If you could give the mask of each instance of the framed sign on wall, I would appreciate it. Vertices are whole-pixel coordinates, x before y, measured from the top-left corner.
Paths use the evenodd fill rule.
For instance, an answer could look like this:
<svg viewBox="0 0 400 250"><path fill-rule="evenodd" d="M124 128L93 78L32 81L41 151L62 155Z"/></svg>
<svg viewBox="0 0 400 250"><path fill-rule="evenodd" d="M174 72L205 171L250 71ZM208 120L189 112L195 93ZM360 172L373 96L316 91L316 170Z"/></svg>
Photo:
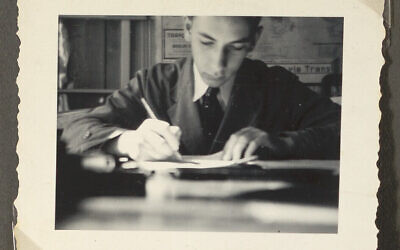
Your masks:
<svg viewBox="0 0 400 250"><path fill-rule="evenodd" d="M182 29L164 29L163 32L163 61L175 60L176 59L188 56L191 54L191 46L184 38L184 30Z"/></svg>

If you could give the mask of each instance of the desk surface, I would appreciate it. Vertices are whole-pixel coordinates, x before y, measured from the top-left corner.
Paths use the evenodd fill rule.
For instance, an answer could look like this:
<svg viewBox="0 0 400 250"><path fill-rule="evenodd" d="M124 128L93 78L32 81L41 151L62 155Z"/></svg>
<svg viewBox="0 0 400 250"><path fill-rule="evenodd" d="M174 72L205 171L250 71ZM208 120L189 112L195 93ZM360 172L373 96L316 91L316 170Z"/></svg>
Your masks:
<svg viewBox="0 0 400 250"><path fill-rule="evenodd" d="M337 233L338 170L340 161L303 161L286 161L260 162L261 167L277 178L261 179L198 179L194 178L184 179L178 178L165 174L156 174L147 178L145 185L145 196L120 196L116 194L110 196L98 195L85 197L78 202L73 212L55 225L57 229L129 230L145 230L204 231L249 232L304 232ZM307 174L308 178L287 178L293 175L299 177ZM277 173L270 170L280 170ZM279 178L283 172L284 177Z"/></svg>

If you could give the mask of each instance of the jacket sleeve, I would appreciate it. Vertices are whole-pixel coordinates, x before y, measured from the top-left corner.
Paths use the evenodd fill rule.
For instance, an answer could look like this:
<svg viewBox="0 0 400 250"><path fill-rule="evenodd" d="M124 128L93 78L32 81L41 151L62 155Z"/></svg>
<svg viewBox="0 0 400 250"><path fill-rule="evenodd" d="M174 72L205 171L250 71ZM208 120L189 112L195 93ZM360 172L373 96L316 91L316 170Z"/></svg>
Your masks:
<svg viewBox="0 0 400 250"><path fill-rule="evenodd" d="M328 98L320 95L311 90L302 83L298 81L297 76L281 68L275 72L275 79L279 79L276 87L281 89L280 97L283 102L284 111L281 116L287 117L287 124L282 131L278 133L279 137L290 141L291 146L286 148L281 156L285 158L320 159L339 159L340 153L340 127L341 109L340 105L334 103Z"/></svg>
<svg viewBox="0 0 400 250"><path fill-rule="evenodd" d="M291 154L293 158L322 159L339 159L340 153L340 106L334 103L327 98L321 97L317 95L310 90L300 90L299 88L298 93L303 91L303 95L299 95L304 99L300 98L294 106L293 113L293 126L297 130L285 131L281 132L279 136L288 137L292 140L293 146L291 149Z"/></svg>
<svg viewBox="0 0 400 250"><path fill-rule="evenodd" d="M136 75L129 83L126 87L115 92L107 98L106 103L89 111L86 115L71 120L66 126L63 131L61 138L66 144L68 153L81 153L90 149L100 148L102 144L118 136L127 129L136 129L146 117L145 111L140 103L140 99L143 95L143 89L147 80L147 71L139 71Z"/></svg>

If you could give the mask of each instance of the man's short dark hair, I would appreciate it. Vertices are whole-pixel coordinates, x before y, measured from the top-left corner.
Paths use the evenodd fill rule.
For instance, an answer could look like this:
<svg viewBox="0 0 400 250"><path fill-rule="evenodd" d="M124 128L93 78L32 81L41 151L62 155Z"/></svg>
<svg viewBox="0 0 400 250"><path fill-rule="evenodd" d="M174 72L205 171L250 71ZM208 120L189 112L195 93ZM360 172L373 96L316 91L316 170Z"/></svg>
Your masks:
<svg viewBox="0 0 400 250"><path fill-rule="evenodd" d="M261 21L262 17L258 16L231 16L234 17L242 17L246 18L246 20L250 23L252 31L252 32L256 31ZM188 17L192 21L194 16L188 16Z"/></svg>

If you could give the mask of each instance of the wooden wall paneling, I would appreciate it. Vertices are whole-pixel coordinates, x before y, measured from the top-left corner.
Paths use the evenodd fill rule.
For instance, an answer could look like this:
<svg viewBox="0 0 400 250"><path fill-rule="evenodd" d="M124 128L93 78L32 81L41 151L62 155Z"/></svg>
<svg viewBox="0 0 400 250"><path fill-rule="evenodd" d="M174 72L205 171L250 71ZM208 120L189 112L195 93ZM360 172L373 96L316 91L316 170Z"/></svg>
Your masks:
<svg viewBox="0 0 400 250"><path fill-rule="evenodd" d="M121 20L120 25L120 31L121 29L120 36L120 68L119 72L120 76L120 83L118 87L124 87L129 81L131 77L131 65L130 67L131 61L131 52L130 54L131 48L131 21L129 20Z"/></svg>
<svg viewBox="0 0 400 250"><path fill-rule="evenodd" d="M86 29L84 43L84 56L80 59L84 60L86 69L82 71L83 77L79 84L81 86L76 86L76 88L105 88L105 48L106 44L105 33L105 20L93 19L95 20L88 20L85 25Z"/></svg>
<svg viewBox="0 0 400 250"><path fill-rule="evenodd" d="M130 66L131 77L133 77L136 72L141 69L146 68L150 66L150 62L149 53L150 47L149 40L150 42L149 34L149 30L150 26L149 23L149 19L144 20L135 20L131 21L131 54L130 52L131 60L131 68Z"/></svg>
<svg viewBox="0 0 400 250"><path fill-rule="evenodd" d="M121 67L121 59L120 61L121 53L121 22L118 20L107 20L105 23L106 28L105 37L106 41L105 54L105 89L117 89L120 87L121 77L120 71Z"/></svg>
<svg viewBox="0 0 400 250"><path fill-rule="evenodd" d="M162 62L162 21L163 17L161 16L155 16L153 21L152 24L152 28L151 32L152 36L152 60L153 58L152 64L158 63Z"/></svg>
<svg viewBox="0 0 400 250"><path fill-rule="evenodd" d="M74 89L105 89L105 21L98 19L74 18L66 18L64 19L68 32L71 50L70 58L68 66L68 78L71 84ZM95 106L99 104L98 96L86 95L83 99L81 95L68 95L68 103L70 109L77 109L91 106Z"/></svg>

